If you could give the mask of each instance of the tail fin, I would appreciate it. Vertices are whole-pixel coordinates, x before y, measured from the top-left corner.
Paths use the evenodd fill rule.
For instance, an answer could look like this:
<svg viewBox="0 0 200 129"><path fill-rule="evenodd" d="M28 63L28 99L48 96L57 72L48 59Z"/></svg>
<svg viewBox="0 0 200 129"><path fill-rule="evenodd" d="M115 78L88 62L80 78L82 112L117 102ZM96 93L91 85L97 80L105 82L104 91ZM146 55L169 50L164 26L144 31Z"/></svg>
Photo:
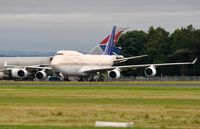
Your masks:
<svg viewBox="0 0 200 129"><path fill-rule="evenodd" d="M116 26L113 26L112 32L110 36L108 44L106 44L106 49L105 47L104 55L112 55L113 54L113 50L115 37Z"/></svg>
<svg viewBox="0 0 200 129"><path fill-rule="evenodd" d="M110 35L107 36L107 37L103 39L100 43L91 50L88 54L97 55L102 55L104 53L105 49L110 37ZM114 46L117 44L119 39L121 35L127 28L118 28L117 27L115 36L114 41ZM113 49L113 54L118 54L116 55L120 54L121 48L115 47Z"/></svg>
<svg viewBox="0 0 200 129"><path fill-rule="evenodd" d="M114 45L116 45L123 31L116 31L115 37L114 40ZM106 45L107 44L110 37L110 35L108 35L105 39L100 42L100 45Z"/></svg>
<svg viewBox="0 0 200 129"><path fill-rule="evenodd" d="M121 47L113 47L113 51L112 55L119 55L121 51ZM103 51L103 53L101 55L103 54L106 47L106 45L100 45L100 47Z"/></svg>

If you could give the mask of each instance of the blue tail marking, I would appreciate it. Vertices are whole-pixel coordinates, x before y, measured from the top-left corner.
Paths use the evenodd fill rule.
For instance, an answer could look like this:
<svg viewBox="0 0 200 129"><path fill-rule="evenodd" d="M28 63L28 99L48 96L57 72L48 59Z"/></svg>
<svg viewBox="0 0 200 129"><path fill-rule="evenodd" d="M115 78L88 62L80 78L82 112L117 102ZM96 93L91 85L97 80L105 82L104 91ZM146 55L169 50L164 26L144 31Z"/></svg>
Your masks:
<svg viewBox="0 0 200 129"><path fill-rule="evenodd" d="M113 51L112 55L119 55L121 51L121 48L113 46L115 47L113 47ZM99 45L103 51L105 51L106 45Z"/></svg>
<svg viewBox="0 0 200 129"><path fill-rule="evenodd" d="M114 42L115 34L116 26L114 26L112 30L112 32L110 36L109 43L107 43L104 53L104 55L112 55L113 53Z"/></svg>

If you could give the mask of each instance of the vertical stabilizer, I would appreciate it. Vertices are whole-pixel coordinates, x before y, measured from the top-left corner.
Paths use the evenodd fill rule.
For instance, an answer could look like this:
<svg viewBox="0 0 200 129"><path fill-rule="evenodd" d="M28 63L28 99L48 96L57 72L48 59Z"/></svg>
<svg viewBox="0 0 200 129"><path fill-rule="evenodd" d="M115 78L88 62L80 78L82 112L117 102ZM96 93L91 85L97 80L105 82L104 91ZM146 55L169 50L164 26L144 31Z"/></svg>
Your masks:
<svg viewBox="0 0 200 129"><path fill-rule="evenodd" d="M90 51L88 54L95 55L100 55L104 54L105 49L107 44L108 44L110 38L110 34L104 38L100 43L91 50ZM116 28L115 33L114 43L113 52L112 54L115 55L119 55L121 51L121 48L119 47L114 46L117 44L120 37L124 31L128 29L128 28L123 27L125 28L123 28L119 27L121 28Z"/></svg>
<svg viewBox="0 0 200 129"><path fill-rule="evenodd" d="M116 26L113 26L113 28L110 36L109 41L106 45L105 52L104 50L104 55L112 55L113 53L114 42L115 38L115 34Z"/></svg>

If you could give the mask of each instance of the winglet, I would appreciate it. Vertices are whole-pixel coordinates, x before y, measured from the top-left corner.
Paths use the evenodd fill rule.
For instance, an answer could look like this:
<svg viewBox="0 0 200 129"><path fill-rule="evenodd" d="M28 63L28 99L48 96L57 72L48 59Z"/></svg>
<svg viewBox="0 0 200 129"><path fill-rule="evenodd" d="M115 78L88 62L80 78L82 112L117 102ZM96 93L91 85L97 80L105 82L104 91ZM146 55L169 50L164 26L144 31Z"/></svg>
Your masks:
<svg viewBox="0 0 200 129"><path fill-rule="evenodd" d="M193 64L195 64L197 60L197 59L196 57L192 63Z"/></svg>

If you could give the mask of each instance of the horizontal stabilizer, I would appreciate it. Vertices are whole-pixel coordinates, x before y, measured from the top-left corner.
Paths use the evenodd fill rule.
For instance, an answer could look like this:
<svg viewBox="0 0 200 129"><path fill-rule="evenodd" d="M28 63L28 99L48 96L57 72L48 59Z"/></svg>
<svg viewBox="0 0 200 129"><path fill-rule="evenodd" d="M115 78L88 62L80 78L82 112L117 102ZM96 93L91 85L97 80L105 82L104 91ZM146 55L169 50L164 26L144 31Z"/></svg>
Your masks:
<svg viewBox="0 0 200 129"><path fill-rule="evenodd" d="M115 60L114 63L121 63L126 61L132 59L140 58L148 56L149 55L139 55L141 56L136 56L124 58L118 59Z"/></svg>

